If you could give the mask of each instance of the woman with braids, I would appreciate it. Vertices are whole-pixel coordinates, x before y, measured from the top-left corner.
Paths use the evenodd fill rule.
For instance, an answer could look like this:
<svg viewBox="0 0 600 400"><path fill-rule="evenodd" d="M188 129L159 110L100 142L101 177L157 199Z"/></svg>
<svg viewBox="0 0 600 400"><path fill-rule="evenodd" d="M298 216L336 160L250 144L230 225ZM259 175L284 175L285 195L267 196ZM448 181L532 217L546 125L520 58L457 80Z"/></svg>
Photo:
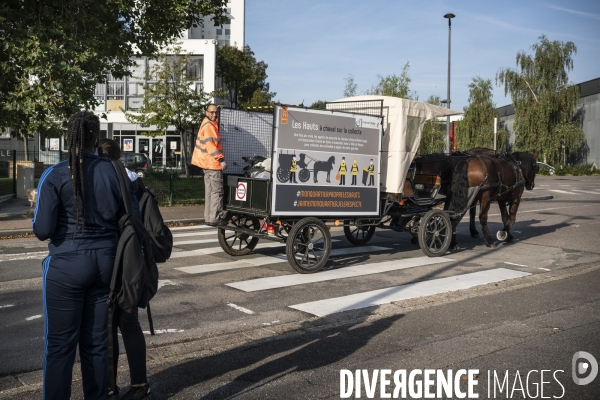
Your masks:
<svg viewBox="0 0 600 400"><path fill-rule="evenodd" d="M112 328L113 342L113 371L116 382L119 353L118 329L120 329L127 357L130 373L130 383L131 387L121 399L128 400L134 399L139 400L150 397L150 389L147 382L146 365L146 345L144 335L139 323L137 307L130 314L116 304L113 311ZM99 142L99 155L103 156L111 160L119 161L121 154L121 150L117 142L110 139L101 139ZM136 173L126 169L128 175L135 193L133 200L135 204L140 198L145 188L141 179ZM119 394L119 387L112 391L109 391L109 396L113 396Z"/></svg>
<svg viewBox="0 0 600 400"><path fill-rule="evenodd" d="M42 262L42 283L45 329L45 350L43 372L43 399L69 399L71 395L72 372L77 346L79 350L84 394L85 399L107 398L108 386L107 322L108 316L107 299L119 234L118 221L125 212L117 174L109 160L96 155L99 135L99 118L92 113L86 111L73 114L68 123L68 159L46 170L40 179L33 223L33 231L40 241L49 239L49 256Z"/></svg>

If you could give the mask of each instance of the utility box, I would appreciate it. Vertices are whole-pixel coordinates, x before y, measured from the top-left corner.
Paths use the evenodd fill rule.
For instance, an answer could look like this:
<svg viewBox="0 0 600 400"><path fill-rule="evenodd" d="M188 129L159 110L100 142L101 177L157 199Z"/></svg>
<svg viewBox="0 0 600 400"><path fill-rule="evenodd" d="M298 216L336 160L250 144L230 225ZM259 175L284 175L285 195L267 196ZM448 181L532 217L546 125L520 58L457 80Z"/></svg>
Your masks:
<svg viewBox="0 0 600 400"><path fill-rule="evenodd" d="M29 166L21 165L17 165L17 190L16 197L22 199L27 199L27 189L30 189L34 187L34 168Z"/></svg>

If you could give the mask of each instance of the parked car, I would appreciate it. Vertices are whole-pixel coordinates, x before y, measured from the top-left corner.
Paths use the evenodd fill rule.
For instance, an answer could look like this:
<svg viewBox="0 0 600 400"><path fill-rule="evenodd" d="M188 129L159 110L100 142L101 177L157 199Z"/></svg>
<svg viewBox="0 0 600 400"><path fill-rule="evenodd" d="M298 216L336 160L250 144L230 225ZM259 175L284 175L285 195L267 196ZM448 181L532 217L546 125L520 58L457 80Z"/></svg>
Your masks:
<svg viewBox="0 0 600 400"><path fill-rule="evenodd" d="M137 173L141 178L145 177L150 167L151 162L145 154L141 153L127 153L123 152L120 159L126 168Z"/></svg>

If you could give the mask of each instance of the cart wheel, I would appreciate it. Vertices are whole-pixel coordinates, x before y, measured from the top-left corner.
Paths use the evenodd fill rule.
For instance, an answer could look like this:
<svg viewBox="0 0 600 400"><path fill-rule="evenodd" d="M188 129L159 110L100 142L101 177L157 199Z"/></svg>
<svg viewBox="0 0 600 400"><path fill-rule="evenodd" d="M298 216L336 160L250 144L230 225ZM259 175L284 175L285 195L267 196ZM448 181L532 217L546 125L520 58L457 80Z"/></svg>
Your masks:
<svg viewBox="0 0 600 400"><path fill-rule="evenodd" d="M234 256L239 256L246 255L254 249L260 239L252 236L247 233L232 231L225 228L220 228L218 231L218 240L221 247L227 254ZM226 217L228 224L236 227L250 230L259 231L260 225L259 220L256 218L242 215L236 215L231 213L227 213Z"/></svg>
<svg viewBox="0 0 600 400"><path fill-rule="evenodd" d="M297 222L290 231L286 245L286 253L288 261L297 272L304 274L317 272L323 268L328 260L331 250L331 236L327 227L319 218L307 217Z"/></svg>
<svg viewBox="0 0 600 400"><path fill-rule="evenodd" d="M305 182L309 180L310 178L310 172L308 169L304 168L305 169L301 169L299 173L299 179L301 182Z"/></svg>
<svg viewBox="0 0 600 400"><path fill-rule="evenodd" d="M286 183L289 179L289 171L288 171L281 167L278 167L277 172L277 179L282 183Z"/></svg>
<svg viewBox="0 0 600 400"><path fill-rule="evenodd" d="M375 232L376 228L375 226L348 226L344 225L344 233L346 237L349 242L355 245L364 245L368 243L373 236ZM349 221L344 222L348 223Z"/></svg>
<svg viewBox="0 0 600 400"><path fill-rule="evenodd" d="M444 255L449 248L452 237L452 227L450 218L444 211L436 209L430 211L420 220L418 238L420 247L427 256L434 257L438 257Z"/></svg>

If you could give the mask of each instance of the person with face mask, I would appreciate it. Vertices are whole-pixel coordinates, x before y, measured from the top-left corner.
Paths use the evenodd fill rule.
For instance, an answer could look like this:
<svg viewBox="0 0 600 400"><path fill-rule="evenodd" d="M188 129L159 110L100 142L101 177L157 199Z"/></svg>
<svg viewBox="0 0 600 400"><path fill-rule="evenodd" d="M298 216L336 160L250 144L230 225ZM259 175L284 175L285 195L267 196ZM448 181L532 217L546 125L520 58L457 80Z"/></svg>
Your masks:
<svg viewBox="0 0 600 400"><path fill-rule="evenodd" d="M352 181L351 185L356 185L357 180L358 166L356 158L354 158L353 161L353 163L351 167Z"/></svg>
<svg viewBox="0 0 600 400"><path fill-rule="evenodd" d="M346 168L345 157L342 157L342 160L339 167L338 171L340 174L340 181L339 185L345 185L345 180Z"/></svg>
<svg viewBox="0 0 600 400"><path fill-rule="evenodd" d="M370 162L370 164L368 168L369 176L369 182L368 186L372 186L374 185L374 181L375 167L373 163L373 159L371 159Z"/></svg>

